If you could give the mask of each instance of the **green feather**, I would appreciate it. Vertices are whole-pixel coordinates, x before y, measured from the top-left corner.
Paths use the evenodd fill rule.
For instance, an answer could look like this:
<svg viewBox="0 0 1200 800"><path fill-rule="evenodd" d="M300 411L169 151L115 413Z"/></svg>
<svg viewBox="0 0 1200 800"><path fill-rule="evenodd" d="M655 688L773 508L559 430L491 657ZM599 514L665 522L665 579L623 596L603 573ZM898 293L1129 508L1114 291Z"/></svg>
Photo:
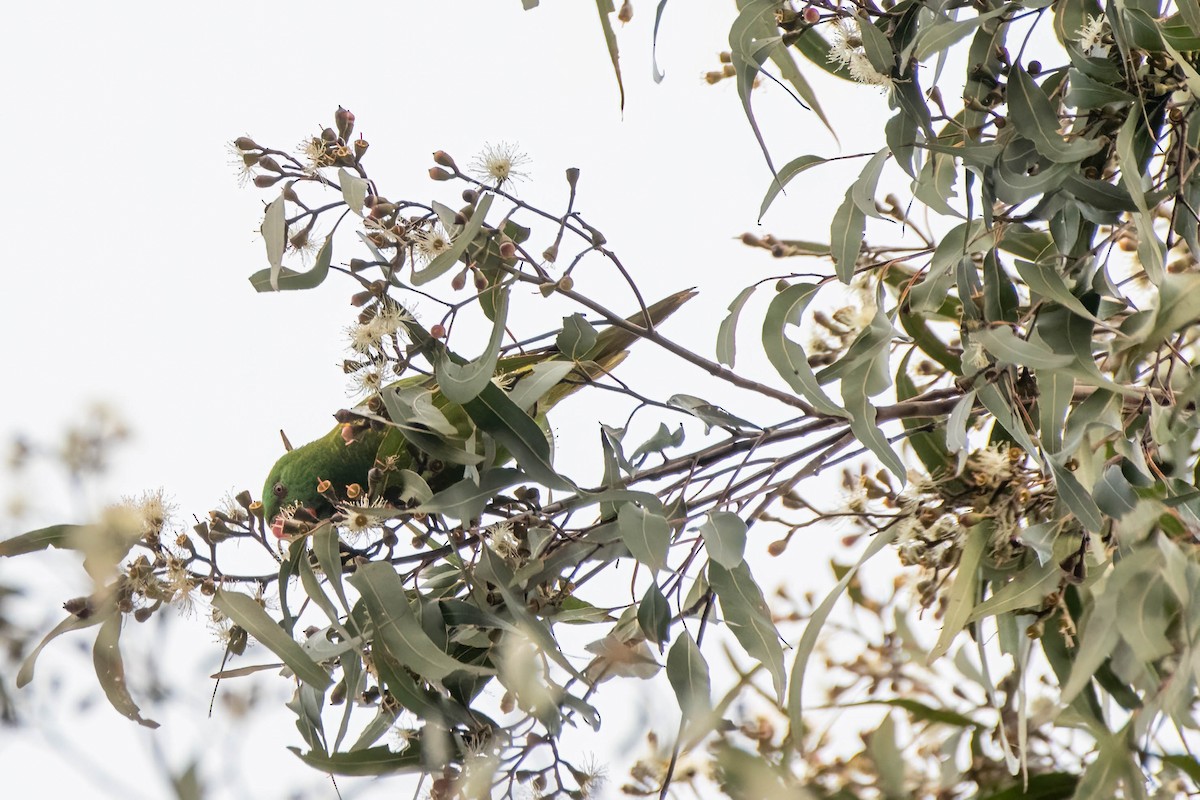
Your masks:
<svg viewBox="0 0 1200 800"><path fill-rule="evenodd" d="M275 464L265 482L263 493L264 518L270 526L282 508L299 503L323 518L333 513L332 503L318 492L318 483L329 480L333 494L344 496L346 487L356 483L367 490L369 472L377 463L391 457L394 469L417 469L436 492L461 478L464 467L442 449L453 444L417 425L398 424L381 430L365 424L340 423L319 439L285 453ZM560 382L544 394L534 410L534 419L546 431L546 411L590 381L599 377L619 364L638 335L611 325L598 335L595 344ZM404 389L424 387L432 391L432 403L466 440L473 428L465 410L437 391L433 378L421 375L400 380L388 388ZM499 359L496 375L523 377L537 364L566 358L556 349L551 349ZM657 326L696 293L686 289L648 307L649 317ZM644 316L640 311L626 321L638 326L644 325ZM511 456L502 451L496 454L496 464L507 462ZM351 424L354 437L348 444L343 430ZM419 327L413 333L424 333Z"/></svg>

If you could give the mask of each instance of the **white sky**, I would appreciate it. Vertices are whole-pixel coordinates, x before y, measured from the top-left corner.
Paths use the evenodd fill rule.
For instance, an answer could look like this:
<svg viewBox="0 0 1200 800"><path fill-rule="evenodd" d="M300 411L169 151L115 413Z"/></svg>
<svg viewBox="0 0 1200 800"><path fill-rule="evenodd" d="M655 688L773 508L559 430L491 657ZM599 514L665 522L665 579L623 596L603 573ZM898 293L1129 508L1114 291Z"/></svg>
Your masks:
<svg viewBox="0 0 1200 800"><path fill-rule="evenodd" d="M279 428L298 444L326 432L332 412L347 403L341 371L350 284L335 278L315 292L256 295L246 277L266 264L257 229L267 192L238 188L226 145L243 133L269 146L290 148L328 123L337 104L352 109L371 148L365 164L389 194L451 200L425 177L431 150L444 149L465 165L485 142L516 141L534 162L521 196L555 205L564 197L563 168L581 168L579 210L603 230L650 300L695 284L703 292L665 331L711 358L718 323L734 294L752 281L797 267L744 247L735 238L756 226L757 208L770 178L729 81L710 88L701 78L725 48L733 2L678 2L667 5L657 53L667 81L651 81L650 38L655 2L638 0L634 22L619 32L627 99L623 116L592 3L550 3L526 13L517 0L447 3L124 3L22 3L9 8L0 38L1 108L10 143L0 217L7 252L0 318L6 391L0 401L0 433L51 441L94 400L112 405L137 434L90 497L93 505L160 486L175 499L182 522L202 514L230 490L257 491L280 451ZM81 711L38 681L21 696L38 728L0 733L0 769L6 789L93 796L161 797L146 735L102 704ZM879 148L886 104L875 90L818 80L842 138L840 149L814 116L773 86L759 94L756 107L778 165L800 154L845 155ZM777 201L761 230L793 238L821 239L857 161L827 168ZM266 702L248 740L260 742L241 785L272 796L257 780L280 769L332 796L331 789L281 748L296 743L288 718ZM0 497L19 493L36 512L24 520L0 519L0 536L83 514L61 481L9 479ZM174 763L239 721L203 721L210 681L192 680L191 714L167 721L157 736ZM753 408L697 370L679 370L657 394L698 394L752 419ZM51 571L67 561L0 563L0 586L36 571L52 607L83 587ZM780 386L754 346L766 294L745 311L739 369ZM632 301L614 291L610 274L576 273L577 287L632 312ZM186 654L165 661L175 675L209 671L213 653ZM596 447L595 430L571 431L558 419L559 451ZM43 665L86 664L68 638L51 645ZM621 374L652 393L661 374L639 366L640 352ZM824 560L812 559L814 581L825 581ZM768 541L754 539L750 550L761 557ZM89 785L97 773L113 777L113 783ZM356 256L345 245L334 260ZM130 633L153 643L151 630Z"/></svg>

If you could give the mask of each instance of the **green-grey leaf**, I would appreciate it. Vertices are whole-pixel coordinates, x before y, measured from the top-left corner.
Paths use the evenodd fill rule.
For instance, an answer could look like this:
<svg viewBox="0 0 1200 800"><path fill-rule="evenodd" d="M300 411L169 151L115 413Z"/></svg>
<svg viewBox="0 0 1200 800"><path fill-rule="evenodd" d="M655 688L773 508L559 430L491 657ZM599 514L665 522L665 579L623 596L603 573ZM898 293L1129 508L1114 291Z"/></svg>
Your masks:
<svg viewBox="0 0 1200 800"><path fill-rule="evenodd" d="M756 289L758 285L751 285L742 290L728 307L729 314L721 321L718 331L716 349L717 361L729 367L734 367L736 352L736 327L742 308Z"/></svg>
<svg viewBox="0 0 1200 800"><path fill-rule="evenodd" d="M304 752L294 746L288 748L309 766L323 773L352 776L375 776L402 773L424 772L427 768L419 743L410 740L405 749L395 752L385 745L329 754L316 750Z"/></svg>
<svg viewBox="0 0 1200 800"><path fill-rule="evenodd" d="M785 164L773 178L761 204L758 217L760 221L778 194L783 192L784 188L795 176L816 165L826 163L827 159L812 155L802 155Z"/></svg>
<svg viewBox="0 0 1200 800"><path fill-rule="evenodd" d="M111 705L121 714L145 727L154 729L159 727L159 723L142 716L139 708L132 698L126 682L123 661L119 648L119 640L122 622L122 615L109 615L101 625L93 649L93 661L98 681Z"/></svg>
<svg viewBox="0 0 1200 800"><path fill-rule="evenodd" d="M866 215L857 205L849 189L844 200L833 216L830 233L831 252L835 265L837 277L845 284L849 284L853 278L857 259L860 252L865 231Z"/></svg>
<svg viewBox="0 0 1200 800"><path fill-rule="evenodd" d="M1076 163L1096 153L1102 146L1102 142L1095 139L1077 138L1068 142L1058 131L1060 121L1050 101L1024 69L1018 65L1014 65L1010 73L1008 88L1009 109L1012 121L1023 135L1032 140L1040 153L1056 163Z"/></svg>
<svg viewBox="0 0 1200 800"><path fill-rule="evenodd" d="M663 594L657 583L651 582L638 606L637 617L639 626L648 639L656 643L663 643L668 640L671 615L667 599Z"/></svg>
<svg viewBox="0 0 1200 800"><path fill-rule="evenodd" d="M670 543L671 533L670 523L664 516L639 507L633 503L624 503L618 511L618 524L622 539L635 559L656 571L664 569Z"/></svg>
<svg viewBox="0 0 1200 800"><path fill-rule="evenodd" d="M361 566L348 580L361 595L375 630L375 642L382 645L390 656L426 680L439 681L452 673L460 671L476 675L491 675L492 670L460 662L444 652L428 635L411 608L403 583L393 566L385 562L372 562Z"/></svg>
<svg viewBox="0 0 1200 800"><path fill-rule="evenodd" d="M592 349L596 342L598 334L594 327L588 323L582 314L576 313L563 318L562 328L556 339L556 346L568 359L579 360Z"/></svg>
<svg viewBox="0 0 1200 800"><path fill-rule="evenodd" d="M779 702L783 702L786 683L782 646L771 616L770 610L759 587L745 562L730 570L710 560L707 569L710 585L720 601L721 611L726 623L747 654L764 665L772 675L775 692Z"/></svg>
<svg viewBox="0 0 1200 800"><path fill-rule="evenodd" d="M576 490L575 484L555 470L551 462L551 451L549 441L543 429L497 386L488 382L476 397L462 406L478 427L489 434L504 446L530 478L552 489Z"/></svg>
<svg viewBox="0 0 1200 800"><path fill-rule="evenodd" d="M923 27L917 36L914 55L917 60L923 62L930 56L944 51L973 32L980 25L987 20L1002 15L1010 10L1010 6L1006 4L970 19L959 21L941 21L931 26Z"/></svg>
<svg viewBox="0 0 1200 800"><path fill-rule="evenodd" d="M15 682L18 689L22 688L28 684L33 678L37 659L44 648L53 640L64 633L75 630L79 630L102 623L115 612L109 610L95 612L88 616L69 615L44 636L37 646L32 650L22 663L17 674Z"/></svg>
<svg viewBox="0 0 1200 800"><path fill-rule="evenodd" d="M500 492L524 480L527 476L521 470L510 468L494 468L483 471L478 483L468 477L435 494L430 500L417 507L414 511L426 513L443 513L462 521L478 519L486 503Z"/></svg>
<svg viewBox="0 0 1200 800"><path fill-rule="evenodd" d="M338 177L344 199L347 205L355 214L362 216L362 210L369 187L368 181L356 175L353 175L344 168L339 168Z"/></svg>
<svg viewBox="0 0 1200 800"><path fill-rule="evenodd" d="M747 533L747 524L736 514L724 511L716 511L709 514L707 520L700 526L699 531L705 543L706 551L711 559L727 569L733 569L743 562Z"/></svg>
<svg viewBox="0 0 1200 800"><path fill-rule="evenodd" d="M461 364L456 362L447 349L441 348L435 360L435 371L439 389L452 402L464 404L476 397L491 380L495 374L505 330L508 307L509 291L501 291L496 299L494 322L492 332L484 352L473 361Z"/></svg>
<svg viewBox="0 0 1200 800"><path fill-rule="evenodd" d="M952 586L947 595L948 599L941 634L927 657L927 663L931 664L946 653L959 633L967 623L978 600L979 569L984 555L990 545L994 524L991 520L985 520L979 524L967 529L966 536Z"/></svg>
<svg viewBox="0 0 1200 800"><path fill-rule="evenodd" d="M38 551L51 547L59 549L78 549L80 542L80 536L89 529L87 525L59 524L28 532L0 541L0 557L16 556Z"/></svg>
<svg viewBox="0 0 1200 800"><path fill-rule="evenodd" d="M1018 366L1025 366L1037 369L1056 369L1068 366L1074 362L1073 356L1055 353L1045 346L1039 343L1018 338L1010 326L1000 324L980 328L970 334L971 338L978 342L1001 362Z"/></svg>
<svg viewBox="0 0 1200 800"><path fill-rule="evenodd" d="M752 431L761 430L760 426L731 413L698 397L681 393L673 395L667 400L667 404L685 411L703 421L706 426L706 434L713 427L720 427L735 431Z"/></svg>
<svg viewBox="0 0 1200 800"><path fill-rule="evenodd" d="M685 719L690 719L708 713L712 708L709 668L697 644L686 627L680 634L668 652L666 663L666 673Z"/></svg>
<svg viewBox="0 0 1200 800"><path fill-rule="evenodd" d="M321 284L327 277L332 257L332 234L330 234L319 251L312 268L304 272L298 272L281 266L278 271L271 268L258 271L250 277L250 281L257 292L312 289Z"/></svg>
<svg viewBox="0 0 1200 800"><path fill-rule="evenodd" d="M819 412L845 418L846 412L826 395L820 386L810 366L804 348L785 335L787 323L799 324L802 314L819 289L818 285L801 283L790 286L773 298L764 317L762 332L763 347L770 362L791 388L810 402Z"/></svg>
<svg viewBox="0 0 1200 800"><path fill-rule="evenodd" d="M274 290L279 290L279 277L282 266L282 261L287 242L286 231L285 204L283 192L267 206L260 231L264 239L269 267L267 271L270 288Z"/></svg>

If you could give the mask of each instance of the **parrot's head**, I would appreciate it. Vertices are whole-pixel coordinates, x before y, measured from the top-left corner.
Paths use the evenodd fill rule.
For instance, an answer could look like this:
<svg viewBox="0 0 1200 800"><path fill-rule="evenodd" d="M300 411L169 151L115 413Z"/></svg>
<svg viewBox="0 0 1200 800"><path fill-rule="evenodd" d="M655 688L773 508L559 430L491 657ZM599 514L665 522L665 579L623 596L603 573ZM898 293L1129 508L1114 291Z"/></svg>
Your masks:
<svg viewBox="0 0 1200 800"><path fill-rule="evenodd" d="M317 491L318 478L308 467L303 447L285 453L275 464L266 479L262 496L264 519L268 527L279 536L282 528L275 526L280 512L286 508L297 505L303 506L316 513L330 504Z"/></svg>
<svg viewBox="0 0 1200 800"><path fill-rule="evenodd" d="M280 513L294 507L302 507L311 513L312 520L330 517L335 510L330 498L319 492L318 485L327 481L326 491L343 498L350 484L368 485L370 469L374 466L376 454L385 433L359 424L344 424L338 423L326 436L287 452L275 463L265 482L262 499L265 523L278 535L282 535L282 524L278 519Z"/></svg>

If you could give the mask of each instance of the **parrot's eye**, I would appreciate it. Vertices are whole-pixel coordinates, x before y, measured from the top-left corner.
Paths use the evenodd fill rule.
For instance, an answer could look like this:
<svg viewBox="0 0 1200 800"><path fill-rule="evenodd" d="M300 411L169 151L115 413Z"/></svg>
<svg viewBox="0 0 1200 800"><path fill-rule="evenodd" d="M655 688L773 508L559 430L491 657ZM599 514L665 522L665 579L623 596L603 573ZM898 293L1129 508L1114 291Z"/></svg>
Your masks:
<svg viewBox="0 0 1200 800"><path fill-rule="evenodd" d="M288 491L286 486L280 482L278 482L273 485L272 491L275 497L282 500L287 495Z"/></svg>

